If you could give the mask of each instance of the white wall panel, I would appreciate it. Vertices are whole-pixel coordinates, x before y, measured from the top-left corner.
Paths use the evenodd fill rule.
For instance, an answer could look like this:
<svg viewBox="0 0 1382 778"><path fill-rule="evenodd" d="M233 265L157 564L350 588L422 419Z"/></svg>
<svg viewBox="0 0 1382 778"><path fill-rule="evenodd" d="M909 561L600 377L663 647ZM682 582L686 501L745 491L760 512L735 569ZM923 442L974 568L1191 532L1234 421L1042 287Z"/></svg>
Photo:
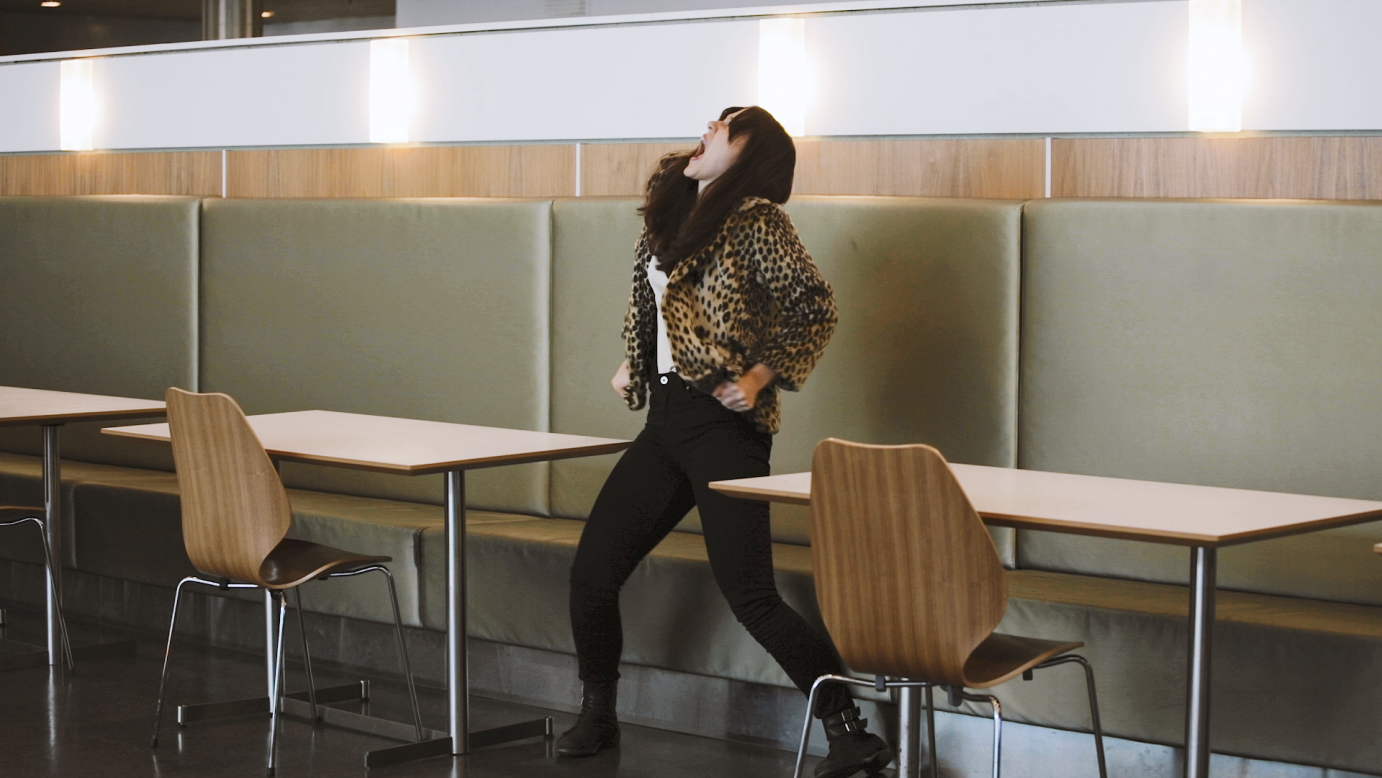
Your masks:
<svg viewBox="0 0 1382 778"><path fill-rule="evenodd" d="M774 2L768 0L615 0L435 0L396 0L397 27L414 27L578 17L638 16L655 17L672 15L685 16L698 12L715 13L732 12L741 14L784 13L824 10L849 10L874 7L911 7L1026 2L1022 0L798 0L792 2Z"/></svg>
<svg viewBox="0 0 1382 778"><path fill-rule="evenodd" d="M0 67L0 151L39 151L56 149L59 141L59 62L46 62Z"/></svg>
<svg viewBox="0 0 1382 778"><path fill-rule="evenodd" d="M807 47L817 71L813 103L807 121L808 135L871 135L1185 131L1187 124L1186 87L1187 5L1182 1L946 10L821 17L808 20Z"/></svg>
<svg viewBox="0 0 1382 778"><path fill-rule="evenodd" d="M1249 77L1244 106L1244 129L1271 130L1382 130L1382 0L1244 0L1243 23Z"/></svg>
<svg viewBox="0 0 1382 778"><path fill-rule="evenodd" d="M818 136L1122 133L1183 132L1187 127L1186 74L1188 13L1185 0L960 7L808 16L807 44L814 82L806 132ZM411 37L412 65L421 96L410 137L419 142L502 142L693 137L723 106L757 101L757 22L752 20L684 19L662 22L512 29L441 28ZM368 46L366 38L325 41L314 35L308 40L242 41L100 57L95 65L100 114L95 141L103 149L190 148L363 144L368 140ZM1243 125L1250 130L1382 130L1382 0L1244 0L1245 43L1251 65ZM58 65L54 62L0 62L0 153L57 150Z"/></svg>
<svg viewBox="0 0 1382 778"><path fill-rule="evenodd" d="M720 22L503 33L413 39L412 59L421 98L413 136L417 141L503 141L557 139L661 138L695 136L726 106L756 102L758 22Z"/></svg>
<svg viewBox="0 0 1382 778"><path fill-rule="evenodd" d="M111 149L344 144L368 142L368 42L352 42L169 53L98 59L97 66L98 89L105 109L96 136L97 147Z"/></svg>

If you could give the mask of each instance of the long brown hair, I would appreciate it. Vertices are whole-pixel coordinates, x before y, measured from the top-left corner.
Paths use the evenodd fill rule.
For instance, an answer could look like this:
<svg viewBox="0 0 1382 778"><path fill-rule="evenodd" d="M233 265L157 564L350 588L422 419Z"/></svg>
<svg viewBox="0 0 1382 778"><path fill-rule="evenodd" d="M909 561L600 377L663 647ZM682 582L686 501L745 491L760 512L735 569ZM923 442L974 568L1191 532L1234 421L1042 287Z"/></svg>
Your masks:
<svg viewBox="0 0 1382 778"><path fill-rule="evenodd" d="M669 273L682 260L695 254L709 244L733 209L746 197L757 196L781 204L789 199L793 181L796 155L792 139L770 113L754 105L745 109L730 106L721 113L720 120L741 111L728 124L729 141L746 134L747 139L735 164L698 194L699 181L685 177L684 171L694 152L674 152L663 157L647 183L645 204L639 209L647 228L650 250L658 259L659 270Z"/></svg>

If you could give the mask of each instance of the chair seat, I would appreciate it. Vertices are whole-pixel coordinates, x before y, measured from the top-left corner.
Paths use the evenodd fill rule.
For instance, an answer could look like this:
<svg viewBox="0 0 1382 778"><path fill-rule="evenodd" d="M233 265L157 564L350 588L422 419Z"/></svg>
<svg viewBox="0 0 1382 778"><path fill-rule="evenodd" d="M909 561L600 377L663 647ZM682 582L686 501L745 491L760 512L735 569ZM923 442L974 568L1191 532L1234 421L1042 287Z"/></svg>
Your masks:
<svg viewBox="0 0 1382 778"><path fill-rule="evenodd" d="M1065 642L1045 640L995 633L990 634L971 654L965 663L964 672L967 687L978 689L991 687L1005 682L1051 658L1083 646L1083 642Z"/></svg>
<svg viewBox="0 0 1382 778"><path fill-rule="evenodd" d="M13 506L6 506L0 505L0 522L6 522L25 518L34 517L42 519L45 513L43 508L39 507Z"/></svg>
<svg viewBox="0 0 1382 778"><path fill-rule="evenodd" d="M262 564L260 570L261 577L271 588L282 589L294 587L319 576L352 570L370 565L389 562L392 558L388 556L373 556L360 554L308 541L284 538L269 554Z"/></svg>

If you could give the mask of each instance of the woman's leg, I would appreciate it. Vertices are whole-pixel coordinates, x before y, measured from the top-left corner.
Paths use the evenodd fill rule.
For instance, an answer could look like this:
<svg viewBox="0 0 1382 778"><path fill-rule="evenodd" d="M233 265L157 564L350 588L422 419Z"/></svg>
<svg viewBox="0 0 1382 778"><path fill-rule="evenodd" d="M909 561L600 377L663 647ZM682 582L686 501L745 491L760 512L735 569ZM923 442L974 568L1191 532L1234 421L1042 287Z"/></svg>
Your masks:
<svg viewBox="0 0 1382 778"><path fill-rule="evenodd" d="M779 597L773 575L769 512L767 504L731 498L707 488L710 481L767 475L771 438L735 418L732 425L717 425L687 439L679 454L693 487L713 571L737 618L778 662L795 684L806 694L816 679L825 674L841 674L846 671L828 636L812 627ZM813 713L821 718L829 743L829 754L814 767L815 778L845 778L861 771L874 775L892 761L892 752L882 739L868 732L845 684L832 683L821 686Z"/></svg>
<svg viewBox="0 0 1382 778"><path fill-rule="evenodd" d="M582 534L570 576L570 614L581 679L586 684L612 682L619 678L618 665L622 651L622 631L618 601L620 589L642 559L673 529L695 504L688 479L662 445L660 431L650 423L625 452L601 489Z"/></svg>
<svg viewBox="0 0 1382 778"><path fill-rule="evenodd" d="M755 430L735 417L729 423L705 429L679 447L680 459L689 476L702 525L712 570L736 618L773 657L805 694L820 675L842 673L845 669L828 637L807 622L781 598L774 581L769 505L730 497L707 488L710 481L769 475L770 435ZM827 684L820 689L815 714L823 717L853 706L852 696L843 684Z"/></svg>

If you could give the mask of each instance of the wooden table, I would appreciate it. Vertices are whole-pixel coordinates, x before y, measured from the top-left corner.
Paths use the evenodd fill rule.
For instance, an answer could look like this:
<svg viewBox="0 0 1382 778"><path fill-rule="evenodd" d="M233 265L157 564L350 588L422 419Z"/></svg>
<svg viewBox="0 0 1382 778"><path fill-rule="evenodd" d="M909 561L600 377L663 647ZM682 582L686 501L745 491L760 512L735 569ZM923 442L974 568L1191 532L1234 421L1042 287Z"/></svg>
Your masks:
<svg viewBox="0 0 1382 778"><path fill-rule="evenodd" d="M251 416L248 421L272 459L332 466L411 476L443 473L447 579L447 657L449 732L431 740L375 751L367 756L367 766L380 766L443 754L462 754L481 746L550 733L550 719L471 733L468 722L468 677L466 647L465 536L465 474L466 470L615 453L630 445L630 441L314 410ZM169 443L167 423L104 429L105 434ZM393 730L377 719L352 713L333 722L348 726L351 720L360 719L358 728L384 735Z"/></svg>
<svg viewBox="0 0 1382 778"><path fill-rule="evenodd" d="M61 488L59 430L62 425L71 422L110 420L161 416L165 414L164 402L147 400L0 386L0 426L42 426L42 462L45 524L51 558L52 578L46 577L46 651L48 664L55 665L60 661L60 640L56 604L60 602L61 576L61 529L60 510ZM26 654L12 654L6 657L6 667L15 667L39 663L42 652L34 652L33 656ZM110 653L111 645L99 647L73 647L74 658L79 654ZM133 650L133 641L122 641L115 648Z"/></svg>
<svg viewBox="0 0 1382 778"><path fill-rule="evenodd" d="M1187 778L1207 778L1209 762L1210 647L1214 620L1217 548L1366 522L1382 517L1382 502L1131 480L1003 468L951 464L951 468L978 513L989 525L1172 544L1191 547L1191 566L1188 694L1185 761ZM810 505L811 473L797 473L710 483L712 489L740 498Z"/></svg>

